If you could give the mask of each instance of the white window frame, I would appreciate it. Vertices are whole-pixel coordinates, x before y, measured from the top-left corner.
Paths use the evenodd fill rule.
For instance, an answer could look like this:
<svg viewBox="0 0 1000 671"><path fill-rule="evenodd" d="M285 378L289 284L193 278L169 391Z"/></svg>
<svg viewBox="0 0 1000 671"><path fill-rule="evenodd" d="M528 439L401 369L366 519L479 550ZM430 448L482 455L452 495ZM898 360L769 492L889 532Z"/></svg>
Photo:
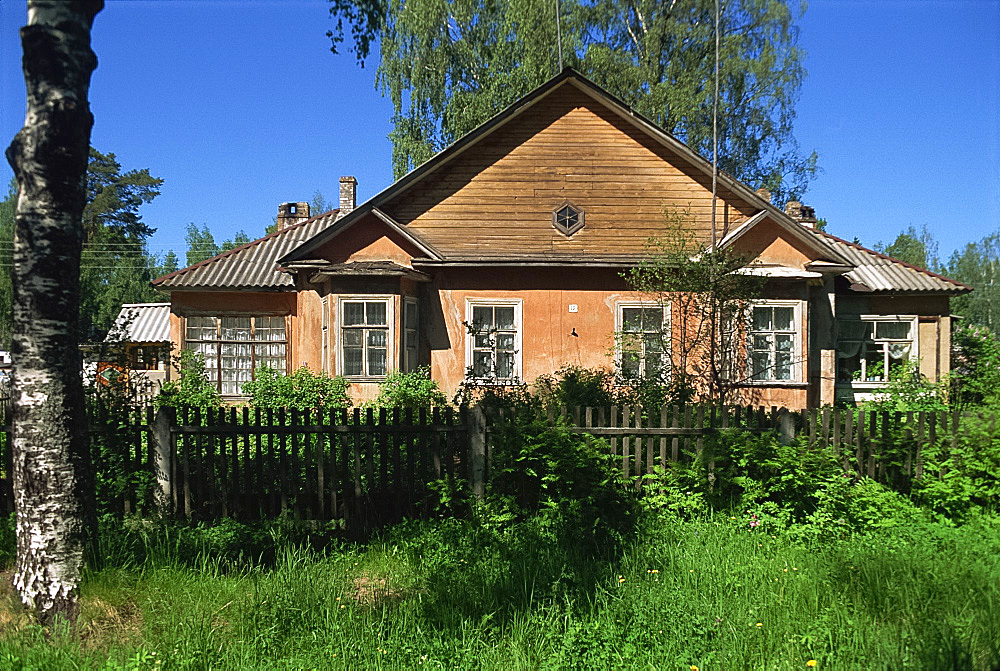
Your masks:
<svg viewBox="0 0 1000 671"><path fill-rule="evenodd" d="M338 297L335 323L336 357L337 373L350 381L359 382L384 380L387 375L394 370L395 352L395 296L382 294L378 295L343 295ZM386 323L385 327L387 331L386 356L386 374L382 375L347 375L344 361L343 340L344 318L345 309L344 304L350 302L384 302L386 306ZM367 370L367 344L363 344L363 365Z"/></svg>
<svg viewBox="0 0 1000 671"><path fill-rule="evenodd" d="M622 341L624 330L624 309L629 308L649 309L654 308L663 309L663 323L666 329L666 337L661 355L663 364L664 379L669 380L671 374L672 350L672 321L671 304L667 302L635 300L637 301L620 301L615 303L615 375L621 382L630 383L644 379L646 375L642 374L637 378L627 378L623 375L622 366L622 356L623 352ZM640 358L644 361L644 352ZM641 374L644 366L640 365Z"/></svg>
<svg viewBox="0 0 1000 671"><path fill-rule="evenodd" d="M746 350L743 358L745 362L745 384L760 386L775 386L804 383L805 357L803 353L804 331L802 321L803 301L792 299L768 299L751 301L748 319L746 341ZM785 380L772 379L764 380L756 380L752 378L753 372L752 360L753 316L753 309L758 307L792 307L793 311L794 340L792 350L792 366L791 379Z"/></svg>
<svg viewBox="0 0 1000 671"><path fill-rule="evenodd" d="M912 347L908 358L911 361L919 361L920 357L919 348L919 316L910 314L862 314L857 316L849 315L837 316L838 322L847 321L859 321L873 324L873 336L870 341L877 343L909 342ZM863 354L860 358L861 380L839 381L840 361L840 340L838 336L837 349L837 358L835 372L837 379L836 385L866 388L867 387L881 387L889 383L888 379L878 380L865 380L866 362ZM876 337L877 322L910 323L910 336L908 340ZM888 355L888 347L883 355L884 367L890 365L887 361ZM883 375L888 372L887 367Z"/></svg>
<svg viewBox="0 0 1000 671"><path fill-rule="evenodd" d="M519 384L523 378L522 358L522 348L524 324L523 319L523 299L495 298L467 298L465 307L466 317L463 327L465 328L465 360L466 380L478 384L496 384L500 385ZM500 379L493 377L476 377L472 376L474 353L474 335L472 331L473 317L473 307L481 307L512 306L514 310L514 325L515 329L513 377Z"/></svg>
<svg viewBox="0 0 1000 671"><path fill-rule="evenodd" d="M401 320L402 326L400 336L401 363L403 372L412 372L418 368L420 344L420 312L418 299L414 297L404 296L401 303ZM407 308L412 304L416 316L413 325L407 319ZM414 336L414 346L412 356L408 346L407 337L411 331Z"/></svg>

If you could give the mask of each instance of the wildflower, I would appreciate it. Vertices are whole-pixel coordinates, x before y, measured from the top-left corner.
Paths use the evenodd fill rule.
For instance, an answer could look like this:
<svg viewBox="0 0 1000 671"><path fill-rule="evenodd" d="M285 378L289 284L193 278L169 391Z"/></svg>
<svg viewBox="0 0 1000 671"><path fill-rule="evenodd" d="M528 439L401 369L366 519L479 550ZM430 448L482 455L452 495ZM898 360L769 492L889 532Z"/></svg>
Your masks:
<svg viewBox="0 0 1000 671"><path fill-rule="evenodd" d="M797 567L792 567L792 569L793 571L797 571L798 570Z"/></svg>
<svg viewBox="0 0 1000 671"><path fill-rule="evenodd" d="M688 571L691 572L689 573L693 573L695 571L692 569Z"/></svg>
<svg viewBox="0 0 1000 671"><path fill-rule="evenodd" d="M620 584L625 582L625 578L624 577L620 577L618 583L619 581L619 585Z"/></svg>
<svg viewBox="0 0 1000 671"><path fill-rule="evenodd" d="M699 671L699 667L695 665L690 665L689 669L691 670L689 671Z"/></svg>
<svg viewBox="0 0 1000 671"><path fill-rule="evenodd" d="M786 572L786 573L788 572L788 568L786 568L782 570L784 571L782 572Z"/></svg>
<svg viewBox="0 0 1000 671"><path fill-rule="evenodd" d="M815 667L817 666L817 662L815 659L811 659L806 662L806 666L809 667Z"/></svg>
<svg viewBox="0 0 1000 671"><path fill-rule="evenodd" d="M757 622L755 626L759 628L763 626L761 622Z"/></svg>

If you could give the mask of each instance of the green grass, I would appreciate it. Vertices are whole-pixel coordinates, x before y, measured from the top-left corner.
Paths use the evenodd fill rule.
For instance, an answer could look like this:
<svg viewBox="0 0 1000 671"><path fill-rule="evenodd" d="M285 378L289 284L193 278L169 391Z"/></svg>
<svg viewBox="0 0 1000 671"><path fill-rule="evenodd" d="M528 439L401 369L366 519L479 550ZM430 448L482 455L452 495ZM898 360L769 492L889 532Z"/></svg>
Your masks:
<svg viewBox="0 0 1000 671"><path fill-rule="evenodd" d="M369 545L333 546L322 552L282 542L265 561L219 559L202 550L184 563L176 536L146 535L144 560L129 561L123 548L137 539L124 533L108 541L118 546L117 565L86 576L82 614L76 630L43 632L15 608L12 593L0 593L0 669L319 669L478 668L507 670L536 668L805 669L809 659L820 669L992 669L1000 667L1000 522L983 517L958 528L927 522L821 542L804 542L797 533L767 534L725 515L686 521L670 516L645 521L634 536L613 547L589 548L566 540L565 529L539 521L491 525L452 520L402 525Z"/></svg>

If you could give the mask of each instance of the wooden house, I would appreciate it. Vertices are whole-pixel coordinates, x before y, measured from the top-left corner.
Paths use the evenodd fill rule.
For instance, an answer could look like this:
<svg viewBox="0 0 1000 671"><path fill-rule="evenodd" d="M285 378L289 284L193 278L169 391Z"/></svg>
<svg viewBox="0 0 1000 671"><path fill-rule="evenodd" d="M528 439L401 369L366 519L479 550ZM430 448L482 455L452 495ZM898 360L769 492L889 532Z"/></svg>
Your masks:
<svg viewBox="0 0 1000 671"><path fill-rule="evenodd" d="M170 332L172 344L204 353L210 375L225 396L235 397L261 364L290 371L302 365L346 377L357 400L371 398L388 371L426 366L448 394L465 380L497 385L532 380L566 365L614 369L624 378L642 376L658 356L669 362L670 352L645 351L641 332L671 328L670 306L630 289L622 274L648 255L648 240L664 235L667 212L682 212L688 233L707 244L712 234L712 167L708 161L576 72L568 69L358 207L354 205L354 178L342 178L340 209L310 217L307 203L282 203L276 233L153 281L171 296ZM756 402L798 408L871 394L886 383L888 371L902 359L919 360L920 370L933 381L948 373L951 325L949 298L970 287L816 230L812 209L793 202L781 209L748 186L724 174L718 178L717 239L748 257L748 271L765 277L764 295L754 306L745 352L744 387ZM638 331L638 351L622 351L615 334Z"/></svg>

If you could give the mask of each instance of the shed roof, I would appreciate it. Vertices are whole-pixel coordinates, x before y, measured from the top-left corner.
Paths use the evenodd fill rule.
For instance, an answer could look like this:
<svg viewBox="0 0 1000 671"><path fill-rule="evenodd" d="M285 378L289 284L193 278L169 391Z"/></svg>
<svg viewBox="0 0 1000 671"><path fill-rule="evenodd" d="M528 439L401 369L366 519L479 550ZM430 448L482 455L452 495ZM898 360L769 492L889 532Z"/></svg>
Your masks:
<svg viewBox="0 0 1000 671"><path fill-rule="evenodd" d="M106 342L157 343L169 342L170 338L169 318L170 310L170 303L135 303L123 305L114 323L105 340Z"/></svg>
<svg viewBox="0 0 1000 671"><path fill-rule="evenodd" d="M930 271L890 257L837 237L817 229L814 233L826 239L854 266L853 270L845 273L845 277L855 284L874 292L941 293L963 293L972 291L972 287Z"/></svg>
<svg viewBox="0 0 1000 671"><path fill-rule="evenodd" d="M155 279L152 283L156 287L169 290L204 289L208 290L227 289L241 289L270 291L294 288L294 280L289 274L281 271L277 263L278 259L328 227L336 221L339 210L332 210L280 230L193 265Z"/></svg>

